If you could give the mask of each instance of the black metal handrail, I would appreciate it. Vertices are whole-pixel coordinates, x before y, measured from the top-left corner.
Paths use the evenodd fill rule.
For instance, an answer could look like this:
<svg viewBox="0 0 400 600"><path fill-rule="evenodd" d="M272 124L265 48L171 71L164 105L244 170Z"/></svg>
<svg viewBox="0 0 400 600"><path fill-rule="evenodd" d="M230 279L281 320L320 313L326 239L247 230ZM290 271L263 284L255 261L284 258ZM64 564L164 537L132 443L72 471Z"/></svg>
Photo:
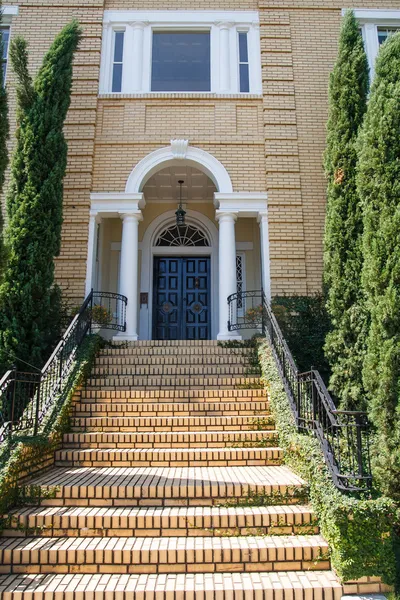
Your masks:
<svg viewBox="0 0 400 600"><path fill-rule="evenodd" d="M105 329L121 331L125 331L126 327L125 317L126 313L127 298L119 294L92 290L86 298L43 368L34 372L20 371L14 368L6 372L0 382L0 443L15 433L22 433L26 435L37 435L46 417L54 406L57 399L62 392L73 367L75 356L86 335L95 329Z"/></svg>
<svg viewBox="0 0 400 600"><path fill-rule="evenodd" d="M303 433L312 432L318 440L333 481L338 489L349 492L358 492L368 490L372 484L369 445L369 427L366 413L359 411L346 411L338 410L318 371L312 368L308 372L300 373L269 304L262 290L234 293L228 297L229 313L228 327L229 331L248 329L260 332L268 338L281 379L288 397L297 428Z"/></svg>

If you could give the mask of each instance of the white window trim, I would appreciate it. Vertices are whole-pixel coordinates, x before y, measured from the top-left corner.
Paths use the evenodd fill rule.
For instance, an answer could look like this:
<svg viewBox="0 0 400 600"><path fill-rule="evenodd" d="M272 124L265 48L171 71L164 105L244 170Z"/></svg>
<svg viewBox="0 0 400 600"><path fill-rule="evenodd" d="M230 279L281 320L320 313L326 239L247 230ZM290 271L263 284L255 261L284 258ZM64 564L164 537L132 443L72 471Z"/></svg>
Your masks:
<svg viewBox="0 0 400 600"><path fill-rule="evenodd" d="M125 30L122 87L121 92L112 94L159 94L163 92L151 92L151 64L152 34L153 30L184 29L209 30L211 38L211 90L207 92L164 92L170 94L201 95L211 94L258 95L262 94L261 59L258 12L252 11L120 11L104 11L101 67L100 72L100 94L111 94L113 44L113 31L118 30ZM237 63L238 51L238 31L248 31L248 39L250 91L241 93L239 89L239 71ZM136 61L131 60L135 55Z"/></svg>
<svg viewBox="0 0 400 600"><path fill-rule="evenodd" d="M400 10L361 9L354 9L355 16L361 27L370 70L371 79L373 78L375 69L375 62L379 51L378 30L379 27L400 27ZM342 9L342 15L344 15L347 9Z"/></svg>
<svg viewBox="0 0 400 600"><path fill-rule="evenodd" d="M9 28L9 42L11 41L12 31L12 18L18 16L19 12L19 6L3 5L1 11L1 26ZM8 65L9 59L9 52L10 42L7 49L6 66L4 82L5 84L7 80Z"/></svg>

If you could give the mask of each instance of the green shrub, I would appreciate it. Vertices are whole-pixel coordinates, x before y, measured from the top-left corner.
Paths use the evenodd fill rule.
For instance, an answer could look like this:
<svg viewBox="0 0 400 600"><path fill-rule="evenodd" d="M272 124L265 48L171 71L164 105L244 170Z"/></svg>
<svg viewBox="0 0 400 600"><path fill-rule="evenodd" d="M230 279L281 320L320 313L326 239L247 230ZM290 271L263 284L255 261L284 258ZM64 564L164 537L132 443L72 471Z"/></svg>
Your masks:
<svg viewBox="0 0 400 600"><path fill-rule="evenodd" d="M44 456L55 451L62 440L64 433L70 432L70 419L73 398L77 388L83 385L90 375L97 353L104 343L100 336L94 335L86 338L78 352L72 369L63 390L59 395L51 409L46 416L37 436L22 436L17 434L2 447L0 454L0 526L2 516L13 506L23 503L26 498L24 487L19 485L21 474L25 472L27 468L32 472L39 468Z"/></svg>
<svg viewBox="0 0 400 600"><path fill-rule="evenodd" d="M23 38L15 37L10 46L10 59L18 81L17 94L17 121L16 146L11 165L11 182L7 197L7 226L5 232L7 262L0 291L0 362L5 366L19 359L38 367L42 365L55 339L59 338L60 291L54 284L54 257L60 253L63 197L63 182L67 161L67 145L64 137L63 128L70 102L73 58L80 38L80 30L76 22L72 22L63 29L53 42L34 81L29 74L27 44Z"/></svg>
<svg viewBox="0 0 400 600"><path fill-rule="evenodd" d="M342 408L357 409L365 408L365 396L362 380L362 366L365 350L365 333L368 327L368 320L364 306L361 282L362 262L362 237L363 225L362 206L356 189L357 136L366 110L369 82L368 63L358 23L352 11L346 11L340 34L338 56L329 83L329 117L327 125L327 144L324 163L327 180L327 202L324 243L324 280L327 290L327 309L333 326L326 339L325 351L332 370L329 387L339 397Z"/></svg>
<svg viewBox="0 0 400 600"><path fill-rule="evenodd" d="M330 371L329 366L324 354L325 338L330 327L330 323L325 306L325 298L321 293L313 296L275 296L272 301L272 309L300 371L304 372L309 371L311 366L319 370L324 380L328 383Z"/></svg>
<svg viewBox="0 0 400 600"><path fill-rule="evenodd" d="M358 189L364 208L364 261L362 282L371 323L367 340L367 348L363 371L364 384L368 393L368 412L377 432L372 455L374 472L383 490L390 496L400 500L400 33L390 37L381 48L376 63L376 70L364 124L361 134L359 164L357 176Z"/></svg>
<svg viewBox="0 0 400 600"><path fill-rule="evenodd" d="M396 539L393 529L394 522L399 518L397 505L391 499L378 496L374 493L360 497L344 494L335 487L328 471L318 442L314 436L299 433L271 351L267 343L262 343L259 348L259 355L263 377L268 381L269 400L272 413L276 421L280 445L284 451L285 461L296 473L308 482L310 501L318 519L322 533L330 545L332 564L341 579L347 581L367 576L380 576L388 585L395 582L396 572L394 548Z"/></svg>

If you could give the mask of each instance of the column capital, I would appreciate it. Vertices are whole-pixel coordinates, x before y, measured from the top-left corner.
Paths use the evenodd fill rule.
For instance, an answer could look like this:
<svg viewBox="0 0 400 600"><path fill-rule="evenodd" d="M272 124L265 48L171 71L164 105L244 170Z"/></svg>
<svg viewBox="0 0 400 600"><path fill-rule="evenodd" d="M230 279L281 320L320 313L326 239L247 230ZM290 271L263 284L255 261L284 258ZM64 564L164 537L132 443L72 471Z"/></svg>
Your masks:
<svg viewBox="0 0 400 600"><path fill-rule="evenodd" d="M138 222L143 220L143 216L141 211L138 211L134 212L118 212L119 216L123 222L127 221L136 221Z"/></svg>
<svg viewBox="0 0 400 600"><path fill-rule="evenodd" d="M134 22L129 22L129 26L133 28L134 29L143 29L149 25L149 21L132 21Z"/></svg>
<svg viewBox="0 0 400 600"><path fill-rule="evenodd" d="M89 213L90 219L91 220L97 223L100 223L102 219L102 217L100 213L96 210L91 209Z"/></svg>
<svg viewBox="0 0 400 600"><path fill-rule="evenodd" d="M258 223L268 222L268 210L264 210L259 212L257 218Z"/></svg>
<svg viewBox="0 0 400 600"><path fill-rule="evenodd" d="M221 29L229 29L235 25L235 23L234 22L226 21L217 21L213 23Z"/></svg>
<svg viewBox="0 0 400 600"><path fill-rule="evenodd" d="M236 222L238 216L238 212L232 212L217 210L216 213L216 220L220 222Z"/></svg>

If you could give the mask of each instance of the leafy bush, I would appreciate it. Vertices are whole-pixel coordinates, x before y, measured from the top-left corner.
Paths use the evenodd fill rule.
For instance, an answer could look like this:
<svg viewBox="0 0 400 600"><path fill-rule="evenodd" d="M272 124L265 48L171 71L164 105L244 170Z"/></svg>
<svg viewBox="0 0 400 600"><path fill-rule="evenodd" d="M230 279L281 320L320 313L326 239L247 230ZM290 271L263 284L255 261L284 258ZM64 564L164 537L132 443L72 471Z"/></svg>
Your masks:
<svg viewBox="0 0 400 600"><path fill-rule="evenodd" d="M327 125L327 145L324 164L327 181L327 206L324 242L324 280L327 290L327 309L333 326L326 339L325 352L331 368L330 389L339 397L342 408L355 409L365 408L364 401L365 396L362 380L362 365L365 352L365 333L368 327L368 320L364 306L361 277L363 259L362 252L362 240L363 224L362 205L356 188L357 136L366 111L369 82L368 63L358 23L352 11L346 11L340 34L338 56L329 83L329 117Z"/></svg>
<svg viewBox="0 0 400 600"><path fill-rule="evenodd" d="M393 529L394 523L399 521L398 507L393 500L373 494L357 497L344 494L335 488L327 468L318 442L315 437L298 432L291 409L268 343L262 343L259 348L259 357L263 376L268 383L270 408L275 419L279 437L279 442L284 452L285 461L295 472L309 483L309 495L312 506L317 516L322 533L330 545L332 564L341 579L347 581L367 576L380 576L386 584L394 584L396 577L395 552L396 537Z"/></svg>
<svg viewBox="0 0 400 600"><path fill-rule="evenodd" d="M326 383L329 381L330 370L329 365L324 353L325 338L330 328L330 322L325 307L325 298L321 293L313 296L275 296L272 301L272 309L275 315L300 371L304 372L310 370L311 366L319 370Z"/></svg>
<svg viewBox="0 0 400 600"><path fill-rule="evenodd" d="M400 46L400 33L390 37L381 48L376 63L376 70L367 111L360 139L360 152L357 176L358 189L364 209L364 259L362 282L371 323L367 339L363 373L363 381L368 394L368 412L377 432L372 455L374 471L382 487L390 496L400 500L400 259Z"/></svg>

